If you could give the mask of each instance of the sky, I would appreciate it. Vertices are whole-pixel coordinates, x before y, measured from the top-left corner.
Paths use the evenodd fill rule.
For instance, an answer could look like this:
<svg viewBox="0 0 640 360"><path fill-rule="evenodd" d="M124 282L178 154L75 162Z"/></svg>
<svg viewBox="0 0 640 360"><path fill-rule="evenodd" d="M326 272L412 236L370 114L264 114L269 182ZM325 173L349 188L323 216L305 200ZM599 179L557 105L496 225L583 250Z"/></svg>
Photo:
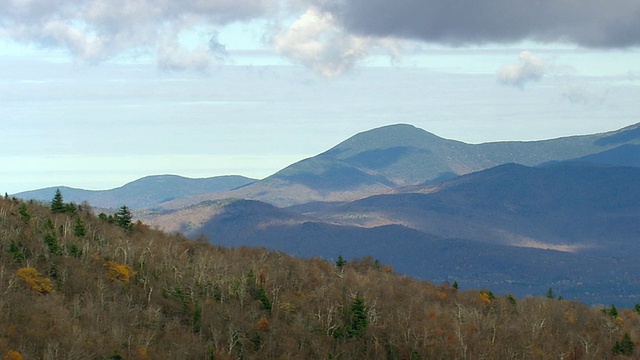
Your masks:
<svg viewBox="0 0 640 360"><path fill-rule="evenodd" d="M148 175L173 174L196 178L233 174L262 179L299 160L319 154L359 132L395 123L407 123L446 138L473 143L510 140L527 141L614 130L640 122L640 0L549 0L527 1L499 0L89 0L0 0L0 128L3 136L0 151L0 192L13 193L53 186L69 186L93 190L114 188Z"/></svg>

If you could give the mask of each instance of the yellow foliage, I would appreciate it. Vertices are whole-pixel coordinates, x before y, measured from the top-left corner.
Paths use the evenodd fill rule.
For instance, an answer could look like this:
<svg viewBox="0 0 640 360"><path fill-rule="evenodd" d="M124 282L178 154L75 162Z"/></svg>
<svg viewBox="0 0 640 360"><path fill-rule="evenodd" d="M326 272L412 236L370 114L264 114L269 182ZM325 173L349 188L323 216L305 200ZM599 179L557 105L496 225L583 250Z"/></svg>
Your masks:
<svg viewBox="0 0 640 360"><path fill-rule="evenodd" d="M41 294L49 293L53 291L53 285L52 281L48 278L42 276L35 268L29 267L25 267L17 270L16 275L23 281L28 285L35 291Z"/></svg>
<svg viewBox="0 0 640 360"><path fill-rule="evenodd" d="M491 304L492 302L492 301L488 293L484 292L481 292L479 297L481 301L487 304Z"/></svg>
<svg viewBox="0 0 640 360"><path fill-rule="evenodd" d="M135 272L129 265L125 264L121 264L117 262L113 261L107 261L106 265L108 273L108 279L113 282L118 281L125 283L129 283L131 279L135 276Z"/></svg>
<svg viewBox="0 0 640 360"><path fill-rule="evenodd" d="M575 324L577 320L577 317L574 311L569 311L569 310L565 312L564 316L566 321L570 324Z"/></svg>
<svg viewBox="0 0 640 360"><path fill-rule="evenodd" d="M436 293L436 297L441 301L445 300L447 297L448 296L446 292L442 291L437 291Z"/></svg>
<svg viewBox="0 0 640 360"><path fill-rule="evenodd" d="M3 359L4 360L23 360L23 356L18 351L14 350L9 350L5 355Z"/></svg>
<svg viewBox="0 0 640 360"><path fill-rule="evenodd" d="M288 313L293 311L293 307L291 303L287 302L282 302L279 307L280 307L280 309Z"/></svg>

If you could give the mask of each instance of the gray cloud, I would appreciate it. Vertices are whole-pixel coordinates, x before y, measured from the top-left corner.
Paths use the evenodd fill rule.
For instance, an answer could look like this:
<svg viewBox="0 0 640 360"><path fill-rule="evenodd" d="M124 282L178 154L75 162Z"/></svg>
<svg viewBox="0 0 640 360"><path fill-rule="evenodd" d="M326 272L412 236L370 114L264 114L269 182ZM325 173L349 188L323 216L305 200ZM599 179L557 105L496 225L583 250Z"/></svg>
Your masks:
<svg viewBox="0 0 640 360"><path fill-rule="evenodd" d="M139 0L0 0L0 36L8 37L17 41L33 43L46 47L67 48L76 59L87 61L99 61L114 55L133 50L157 53L159 66L166 68L182 68L193 67L199 70L207 66L206 51L213 58L220 57L225 48L213 36L211 44L203 44L203 49L189 50L180 47L175 40L182 31L202 26L214 29L236 21L247 21L261 17L271 17L278 11L281 0L194 0L190 1L174 0L144 1Z"/></svg>
<svg viewBox="0 0 640 360"><path fill-rule="evenodd" d="M503 84L523 88L526 83L532 81L539 81L549 70L547 65L544 60L536 56L532 53L528 51L522 51L519 57L519 61L515 63L502 66L497 72L498 81Z"/></svg>
<svg viewBox="0 0 640 360"><path fill-rule="evenodd" d="M219 35L218 32L213 32L209 40L208 47L210 51L215 58L220 61L225 61L229 55L225 45L220 42L218 38Z"/></svg>
<svg viewBox="0 0 640 360"><path fill-rule="evenodd" d="M334 76L346 72L374 52L396 55L404 40L414 40L457 46L470 44L509 43L525 40L544 42L568 42L587 47L624 47L640 45L640 3L636 0L535 0L520 1L510 0L184 0L0 0L0 36L46 47L66 48L76 60L96 62L127 52L153 55L161 68L204 70L214 63L227 60L226 46L218 41L216 31L228 24L266 18L276 31L265 29L265 38L276 52L325 76ZM195 49L187 49L179 42L180 34L193 29L210 31L212 36ZM515 78L512 82L517 85L534 78L534 73Z"/></svg>
<svg viewBox="0 0 640 360"><path fill-rule="evenodd" d="M575 1L549 0L525 1L503 0L458 0L454 1L440 0L315 0L322 9L332 12L344 27L357 34L369 36L389 36L454 45L493 43L510 43L527 39L542 42L568 42L587 47L597 47L614 48L640 45L640 3L636 0L587 0Z"/></svg>

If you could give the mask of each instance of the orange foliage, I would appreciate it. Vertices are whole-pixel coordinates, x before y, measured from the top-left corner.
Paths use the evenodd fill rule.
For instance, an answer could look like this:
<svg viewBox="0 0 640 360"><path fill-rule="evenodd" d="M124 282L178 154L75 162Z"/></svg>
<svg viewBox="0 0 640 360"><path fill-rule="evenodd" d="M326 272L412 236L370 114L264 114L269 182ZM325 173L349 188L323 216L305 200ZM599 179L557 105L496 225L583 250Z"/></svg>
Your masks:
<svg viewBox="0 0 640 360"><path fill-rule="evenodd" d="M23 356L18 351L14 350L9 350L5 355L3 359L4 360L23 360Z"/></svg>
<svg viewBox="0 0 640 360"><path fill-rule="evenodd" d="M28 285L35 291L41 294L49 293L53 291L53 285L52 281L48 278L43 277L35 268L28 267L18 269L16 273L18 277Z"/></svg>
<svg viewBox="0 0 640 360"><path fill-rule="evenodd" d="M148 351L146 347L142 346L137 349L137 358L143 360L148 360L149 358Z"/></svg>
<svg viewBox="0 0 640 360"><path fill-rule="evenodd" d="M258 322L257 325L257 329L260 331L269 331L270 324L268 319L266 317L262 317Z"/></svg>
<svg viewBox="0 0 640 360"><path fill-rule="evenodd" d="M108 261L106 264L108 275L109 280L113 282L118 281L125 283L129 283L131 279L135 276L135 272L129 265L125 264L121 264L114 261Z"/></svg>

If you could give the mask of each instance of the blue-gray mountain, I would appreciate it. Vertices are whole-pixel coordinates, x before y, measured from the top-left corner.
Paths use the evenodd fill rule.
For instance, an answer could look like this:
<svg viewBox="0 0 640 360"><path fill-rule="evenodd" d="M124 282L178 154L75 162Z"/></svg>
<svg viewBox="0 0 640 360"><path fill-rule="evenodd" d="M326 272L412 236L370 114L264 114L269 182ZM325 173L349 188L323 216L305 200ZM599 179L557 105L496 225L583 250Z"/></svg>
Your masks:
<svg viewBox="0 0 640 360"><path fill-rule="evenodd" d="M318 256L335 260L339 254L346 258L372 256L406 274L425 279L456 281L467 287L485 287L501 293L512 293L522 296L543 294L549 287L566 298L592 303L616 304L630 306L640 301L640 279L636 275L640 269L636 254L640 251L640 168L609 166L569 162L541 168L509 164L467 175L435 185L411 188L415 192L379 195L351 202L306 204L283 209L260 202L243 200L225 203L221 211L190 233L193 237L203 234L215 243L227 246L262 246L305 257Z"/></svg>
<svg viewBox="0 0 640 360"><path fill-rule="evenodd" d="M126 184L124 186L108 190L101 190L95 191L72 188L64 186L41 189L14 194L16 197L41 201L51 201L55 193L56 189L60 189L65 202L81 203L85 200L94 207L103 208L115 208L125 205L132 209L154 208L165 202L184 197L227 191L252 183L257 180L239 176L225 176L197 179L188 178L174 175L157 175L142 178Z"/></svg>
<svg viewBox="0 0 640 360"><path fill-rule="evenodd" d="M509 163L535 166L546 163L576 159L598 163L637 166L640 155L640 124L612 132L539 141L521 142L501 142L478 144L469 144L457 141L444 139L410 125L401 124L384 127L360 133L319 155L297 162L267 178L231 192L191 197L166 204L167 208L178 208L204 201L229 197L259 200L279 206L287 206L315 201L344 201L376 194L386 193L400 186L407 186L439 181Z"/></svg>

